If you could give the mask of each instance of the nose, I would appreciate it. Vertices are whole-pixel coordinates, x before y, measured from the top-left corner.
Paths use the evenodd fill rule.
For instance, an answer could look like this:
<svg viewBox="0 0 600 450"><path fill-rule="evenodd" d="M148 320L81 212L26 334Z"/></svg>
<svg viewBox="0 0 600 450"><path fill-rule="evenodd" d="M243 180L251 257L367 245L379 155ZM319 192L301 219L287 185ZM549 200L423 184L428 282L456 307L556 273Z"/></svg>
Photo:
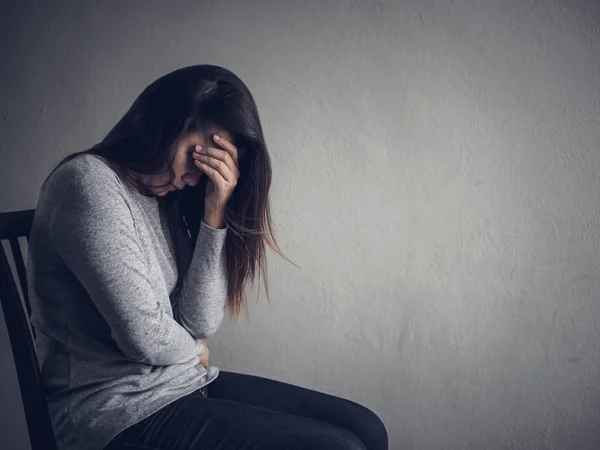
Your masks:
<svg viewBox="0 0 600 450"><path fill-rule="evenodd" d="M188 173L182 178L184 182L185 183L190 186L196 186L203 173L199 171L199 173L195 174Z"/></svg>

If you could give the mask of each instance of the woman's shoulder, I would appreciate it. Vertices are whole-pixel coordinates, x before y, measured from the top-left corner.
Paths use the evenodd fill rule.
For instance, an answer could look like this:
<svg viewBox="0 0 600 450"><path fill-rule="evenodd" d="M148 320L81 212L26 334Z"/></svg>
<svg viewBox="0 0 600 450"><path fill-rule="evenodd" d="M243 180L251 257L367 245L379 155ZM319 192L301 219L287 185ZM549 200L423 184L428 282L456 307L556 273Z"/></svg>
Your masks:
<svg viewBox="0 0 600 450"><path fill-rule="evenodd" d="M123 203L129 205L129 196L123 182L103 158L92 154L79 154L61 165L54 170L42 186L39 197L37 207L51 206L53 208L77 209L78 205L105 205L102 207L127 208Z"/></svg>
<svg viewBox="0 0 600 450"><path fill-rule="evenodd" d="M41 226L47 227L58 217L69 222L74 216L81 215L83 210L87 216L97 210L104 214L110 214L113 210L120 213L128 211L128 200L121 182L117 176L101 157L91 154L78 154L73 158L56 167L43 184L41 188L35 210L33 230Z"/></svg>
<svg viewBox="0 0 600 450"><path fill-rule="evenodd" d="M122 187L122 182L115 172L111 167L106 159L98 155L87 153L83 153L57 167L46 181L46 189L59 188L62 190L68 189L74 186L80 189L99 189L106 190L109 186Z"/></svg>

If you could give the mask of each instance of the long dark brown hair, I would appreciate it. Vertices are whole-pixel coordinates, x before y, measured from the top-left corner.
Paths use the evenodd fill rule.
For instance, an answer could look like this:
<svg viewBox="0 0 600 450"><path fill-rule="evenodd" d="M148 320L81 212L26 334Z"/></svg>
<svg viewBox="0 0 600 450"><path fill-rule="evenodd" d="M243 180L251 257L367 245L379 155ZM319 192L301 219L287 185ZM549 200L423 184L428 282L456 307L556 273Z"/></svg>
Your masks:
<svg viewBox="0 0 600 450"><path fill-rule="evenodd" d="M248 316L245 289L248 281L255 282L257 275L262 275L269 304L265 243L286 260L275 240L269 203L269 194L272 176L270 159L265 142L257 108L252 94L240 78L227 69L212 65L195 65L176 70L158 79L145 88L126 113L101 142L89 149L71 154L60 161L49 174L63 164L81 154L93 154L103 157L118 167L126 178L132 179L131 173L148 175L168 172L171 178L161 187L167 187L175 178L169 149L178 137L190 132L205 132L208 125L215 125L228 131L232 136L239 151L245 150L244 156L238 160L240 177L226 208L225 221L229 229L225 245L228 279L227 308L230 318L238 318L242 309ZM161 201L166 203L170 233L173 238L177 227L184 226L195 245L203 215L206 185L208 177L204 175L196 186L186 186L183 190L170 192ZM138 182L143 195L153 196L148 186ZM184 274L180 273L179 285Z"/></svg>

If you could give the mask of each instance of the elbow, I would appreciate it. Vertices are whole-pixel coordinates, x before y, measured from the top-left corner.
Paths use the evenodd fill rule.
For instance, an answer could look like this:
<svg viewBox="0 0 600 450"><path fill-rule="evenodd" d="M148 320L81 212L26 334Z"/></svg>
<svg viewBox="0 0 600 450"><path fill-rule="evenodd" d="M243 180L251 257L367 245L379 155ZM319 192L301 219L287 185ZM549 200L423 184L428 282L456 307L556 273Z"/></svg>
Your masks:
<svg viewBox="0 0 600 450"><path fill-rule="evenodd" d="M148 340L130 340L126 342L122 342L119 346L123 354L129 359L135 362L151 365L166 365L172 363L173 355L165 348L160 345L149 345Z"/></svg>
<svg viewBox="0 0 600 450"><path fill-rule="evenodd" d="M180 322L183 326L190 334L193 338L198 339L204 339L209 337L215 334L219 327L222 322L224 315L224 311L221 311L218 315L214 316L209 319L205 319L195 322L188 321L183 317L180 318Z"/></svg>
<svg viewBox="0 0 600 450"><path fill-rule="evenodd" d="M122 347L121 350L124 355L130 360L139 363L154 365L156 364L156 355L152 352L148 351L148 349L141 348L137 348L133 346L128 347Z"/></svg>
<svg viewBox="0 0 600 450"><path fill-rule="evenodd" d="M215 334L219 327L221 322L221 320L217 321L215 321L210 323L206 325L201 329L201 333L199 335L198 339L204 339L210 337Z"/></svg>
<svg viewBox="0 0 600 450"><path fill-rule="evenodd" d="M121 350L126 357L131 360L135 362L152 365L156 365L157 359L156 352L142 345L136 345L130 342L125 345L121 345Z"/></svg>

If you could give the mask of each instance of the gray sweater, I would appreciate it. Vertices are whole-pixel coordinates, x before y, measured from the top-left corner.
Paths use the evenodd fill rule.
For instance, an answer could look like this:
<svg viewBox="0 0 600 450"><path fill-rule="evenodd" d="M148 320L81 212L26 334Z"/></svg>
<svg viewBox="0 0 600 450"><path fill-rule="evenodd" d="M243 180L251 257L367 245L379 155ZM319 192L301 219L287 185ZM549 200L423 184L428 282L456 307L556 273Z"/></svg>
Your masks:
<svg viewBox="0 0 600 450"><path fill-rule="evenodd" d="M32 323L37 332L36 347L54 430L61 450L100 450L117 434L172 402L213 381L218 375L217 367L206 368L198 362L204 348L194 339L209 337L216 331L223 319L227 288L224 245L227 229L215 230L202 222L195 248L189 235L179 232L174 243L168 231L165 213L157 197L145 197L123 180L98 156L83 154L66 163L55 171L41 188L29 241L27 273L33 313ZM179 268L175 256L175 245L188 251L187 263ZM179 270L186 270L182 283L177 285Z"/></svg>

